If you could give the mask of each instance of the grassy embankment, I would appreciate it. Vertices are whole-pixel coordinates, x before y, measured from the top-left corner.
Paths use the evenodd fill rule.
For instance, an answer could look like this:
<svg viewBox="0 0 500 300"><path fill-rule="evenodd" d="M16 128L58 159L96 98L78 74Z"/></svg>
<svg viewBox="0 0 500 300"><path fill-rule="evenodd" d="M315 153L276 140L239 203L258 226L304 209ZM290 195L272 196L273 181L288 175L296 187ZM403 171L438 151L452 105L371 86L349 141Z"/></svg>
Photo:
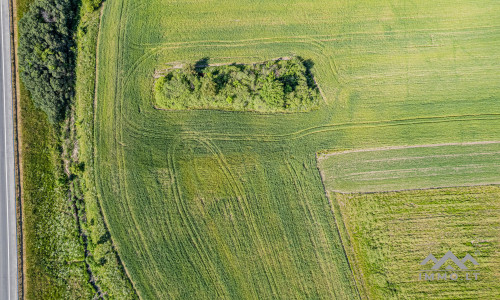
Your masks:
<svg viewBox="0 0 500 300"><path fill-rule="evenodd" d="M45 114L34 107L29 94L21 82L19 86L20 92L19 102L21 113L19 128L22 138L20 147L21 153L23 179L23 205L24 263L25 268L24 272L25 286L24 294L27 299L67 298L66 299L90 298L93 294L92 288L89 284L84 261L84 251L78 231L73 209L67 194L67 179L62 170L60 151L61 142L57 130L49 123ZM17 21L21 18L33 1L20 0L16 2L17 6Z"/></svg>

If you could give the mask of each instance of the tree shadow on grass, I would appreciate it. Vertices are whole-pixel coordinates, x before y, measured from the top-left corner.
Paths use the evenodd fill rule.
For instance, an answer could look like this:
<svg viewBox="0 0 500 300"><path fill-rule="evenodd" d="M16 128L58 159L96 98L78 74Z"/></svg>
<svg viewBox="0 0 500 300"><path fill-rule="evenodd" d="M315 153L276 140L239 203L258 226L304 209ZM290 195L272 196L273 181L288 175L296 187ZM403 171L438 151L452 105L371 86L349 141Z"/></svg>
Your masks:
<svg viewBox="0 0 500 300"><path fill-rule="evenodd" d="M202 72L205 68L209 66L209 62L210 58L208 57L203 57L195 63L194 67L197 72Z"/></svg>
<svg viewBox="0 0 500 300"><path fill-rule="evenodd" d="M307 79L307 84L309 88L317 89L316 83L314 77L314 76L311 71L314 66L314 62L310 59L303 59L302 57L298 56L298 57L302 62L306 69L305 75Z"/></svg>

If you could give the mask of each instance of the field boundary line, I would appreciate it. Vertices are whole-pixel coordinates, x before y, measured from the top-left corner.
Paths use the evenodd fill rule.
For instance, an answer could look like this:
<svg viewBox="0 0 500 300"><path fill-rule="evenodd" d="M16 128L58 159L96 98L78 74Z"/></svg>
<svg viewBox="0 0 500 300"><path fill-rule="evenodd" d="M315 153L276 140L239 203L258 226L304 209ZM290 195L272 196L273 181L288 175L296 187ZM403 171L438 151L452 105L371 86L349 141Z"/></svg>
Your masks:
<svg viewBox="0 0 500 300"><path fill-rule="evenodd" d="M25 257L25 249L23 213L24 201L23 193L22 150L22 144L21 111L21 102L20 81L17 55L18 51L18 33L17 4L17 0L9 0L10 31L12 66L12 84L13 94L12 92L13 114L14 142L14 161L16 203L17 233L18 279L18 295L19 299L25 299L26 282L25 279L26 266Z"/></svg>
<svg viewBox="0 0 500 300"><path fill-rule="evenodd" d="M331 190L332 192L341 194L345 195L352 194L366 194L389 193L403 192L412 191L421 191L432 190L443 189L460 188L485 186L500 186L500 182L494 182L492 183L487 183L481 184L483 183L473 184L454 185L446 186L440 186L424 188L414 188L394 190L376 191L357 191L349 192L338 190Z"/></svg>
<svg viewBox="0 0 500 300"><path fill-rule="evenodd" d="M332 200L329 193L326 188L324 180L324 175L320 168L319 163L318 155L316 152L315 156L316 160L316 167L319 173L323 190L326 197L337 228L337 230L346 260L351 271L352 276L354 281L354 285L360 299L368 299L368 289L365 281L364 280L363 273L357 261L356 261L354 249L349 245L352 245L350 237L341 212L339 207L338 215L335 211L334 206L335 206L334 201L339 206L339 205L336 199ZM352 251L352 255L348 255L347 247L349 247L349 251ZM343 234L344 230L347 235L345 238ZM336 220L340 217L340 221ZM342 225L342 231L340 226L340 225Z"/></svg>
<svg viewBox="0 0 500 300"><path fill-rule="evenodd" d="M326 159L331 156L354 153L367 152L371 152L391 150L409 149L416 148L426 148L448 146L466 146L479 145L496 144L500 144L500 141L477 141L475 142L465 142L449 143L427 144L412 145L402 146L389 146L374 148L358 149L338 151L338 152L333 151L329 153L321 154L318 155L318 160Z"/></svg>

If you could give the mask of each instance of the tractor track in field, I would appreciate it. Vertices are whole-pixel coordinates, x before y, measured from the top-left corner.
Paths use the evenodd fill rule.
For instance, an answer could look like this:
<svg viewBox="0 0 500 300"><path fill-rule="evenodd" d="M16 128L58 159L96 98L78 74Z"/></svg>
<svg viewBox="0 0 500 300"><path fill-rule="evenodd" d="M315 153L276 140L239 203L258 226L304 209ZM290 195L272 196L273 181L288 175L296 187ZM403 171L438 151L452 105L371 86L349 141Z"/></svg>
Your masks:
<svg viewBox="0 0 500 300"><path fill-rule="evenodd" d="M328 60L332 58L324 54L326 47L322 42L309 37L293 38L287 41L287 36L283 38L268 38L252 40L248 40L248 43L243 42L238 44L228 42L218 45L214 45L209 43L201 44L196 44L184 43L183 45L173 46L159 46L144 50L142 46L136 47L132 46L128 46L129 48L144 51L144 53L138 57L132 65L127 69L125 69L125 76L123 80L123 88L120 96L123 98L125 90L133 76L142 64L155 55L157 55L163 51L186 48L203 48L226 47L224 48L233 47L242 47L254 45L260 45L285 43L296 43L312 45L318 51L316 54L323 57ZM337 70L332 69L334 75L337 76ZM152 70L151 74L154 78L155 70ZM235 63L239 63L237 60Z"/></svg>
<svg viewBox="0 0 500 300"><path fill-rule="evenodd" d="M211 132L198 132L182 130L174 133L170 133L163 131L159 131L152 129L138 126L129 119L125 120L126 124L127 133L138 137L142 136L159 138L159 136L171 139L175 138L179 134L190 135L197 134L205 136L212 140L227 141L246 141L269 142L279 142L304 138L311 135L334 131L349 129L376 128L399 126L440 123L477 121L488 120L497 120L500 114L477 114L449 116L436 116L389 120L361 122L355 123L352 122L344 123L320 125L298 130L290 133L280 134L264 134L258 135L217 133Z"/></svg>
<svg viewBox="0 0 500 300"><path fill-rule="evenodd" d="M170 46L181 47L185 45L191 46L192 45L207 43L224 44L232 43L233 44L277 39L281 38L290 39L304 39L313 38L321 42L342 41L347 40L352 41L354 36L358 36L362 39L366 39L366 37L371 37L375 39L385 37L386 33L382 31L378 32L364 32L360 31L356 32L331 34L309 35L296 35L273 37L266 37L249 39L231 40L197 40L181 42L181 41L176 42L154 43L142 43L130 42L131 48L138 49L163 47L166 46ZM429 33L433 33L446 35L453 34L461 34L478 31L485 34L485 29L489 29L489 31L494 32L500 31L500 26L491 25L493 26L464 27L460 28L421 29L412 31L414 33L427 35ZM392 30L393 33L400 34L407 33L407 30Z"/></svg>
<svg viewBox="0 0 500 300"><path fill-rule="evenodd" d="M287 168L288 173L293 182L293 186L294 185L300 200L299 202L306 218L310 224L318 224L317 220L313 214L311 208L309 204L309 200L304 185L300 179L301 177L293 166L289 159L285 158L284 163ZM324 268L323 264L319 264L322 273L325 278L329 276L327 271ZM327 240L323 230L321 230L321 239L324 244ZM310 239L311 243L315 249L320 249L314 239ZM330 284L331 281L328 281L329 291L336 291ZM321 261L320 256L319 258L316 250L315 253L317 262ZM335 298L335 294L331 295Z"/></svg>
<svg viewBox="0 0 500 300"><path fill-rule="evenodd" d="M179 146L179 140L176 142L172 143L167 153L167 165L170 172L172 185L171 184L171 189L176 206L178 214L186 227L191 241L198 255L203 268L205 272L205 276L210 279L216 290L218 297L222 297L228 293L224 286L217 283L223 282L218 277L218 273L214 263L206 251L206 250L211 248L204 242L198 229L193 223L190 213L183 200L181 188L178 182L178 172L175 163L175 157L176 147ZM193 267L197 264L185 253L185 257Z"/></svg>
<svg viewBox="0 0 500 300"><path fill-rule="evenodd" d="M167 151L167 166L170 171L172 184L172 191L178 207L179 214L184 222L188 222L191 224L188 226L192 241L199 253L204 249L211 248L207 245L198 246L192 234L196 234L196 240L203 245L203 240L190 220L188 210L183 203L181 188L176 179L178 173L175 166L175 157L176 149L180 144L180 139L184 142L193 142L198 143L203 146L213 155L217 162L237 200L240 209L244 217L247 221L245 222L253 235L252 242L257 244L255 248L262 260L267 262L262 265L269 285L275 295L277 295L276 284L273 273L268 267L270 264L263 251L265 243L263 238L259 231L255 226L256 222L251 212L244 188L237 178L230 169L229 165L220 149L208 139L195 134L178 138ZM210 272L208 267L204 266L208 274L218 273L216 267L210 259L208 255L204 255L207 256L200 261L210 261L212 272ZM221 280L212 279L213 282L216 286ZM225 293L219 292L220 295L228 295L227 290Z"/></svg>
<svg viewBox="0 0 500 300"><path fill-rule="evenodd" d="M256 226L257 223L253 215L249 206L249 201L246 195L245 190L242 184L232 172L229 164L222 153L221 149L214 144L210 139L204 138L198 135L196 140L201 143L217 158L218 162L238 200L238 204L245 217L247 220L246 224L251 224L251 229L254 236L253 240L258 244L256 248L262 260L267 262L261 265L265 271L266 278L274 295L278 295L276 282L274 278L274 275L268 267L271 263L266 256L262 249L265 249L264 245L263 238Z"/></svg>

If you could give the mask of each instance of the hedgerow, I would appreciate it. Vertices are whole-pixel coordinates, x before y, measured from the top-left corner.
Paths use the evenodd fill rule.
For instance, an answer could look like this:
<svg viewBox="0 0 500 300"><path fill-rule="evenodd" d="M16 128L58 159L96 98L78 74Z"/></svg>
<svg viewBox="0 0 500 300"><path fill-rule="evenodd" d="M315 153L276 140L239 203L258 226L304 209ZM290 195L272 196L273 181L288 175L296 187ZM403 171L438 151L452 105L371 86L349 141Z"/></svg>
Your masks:
<svg viewBox="0 0 500 300"><path fill-rule="evenodd" d="M168 109L187 109L191 108L206 109L245 110L264 112L297 111L306 111L318 105L320 96L311 74L301 58L295 57L288 60L281 59L260 64L253 64L249 65L239 64L216 66L205 66L197 67L191 64L179 69L173 69L157 80L155 87L155 97L158 107Z"/></svg>

